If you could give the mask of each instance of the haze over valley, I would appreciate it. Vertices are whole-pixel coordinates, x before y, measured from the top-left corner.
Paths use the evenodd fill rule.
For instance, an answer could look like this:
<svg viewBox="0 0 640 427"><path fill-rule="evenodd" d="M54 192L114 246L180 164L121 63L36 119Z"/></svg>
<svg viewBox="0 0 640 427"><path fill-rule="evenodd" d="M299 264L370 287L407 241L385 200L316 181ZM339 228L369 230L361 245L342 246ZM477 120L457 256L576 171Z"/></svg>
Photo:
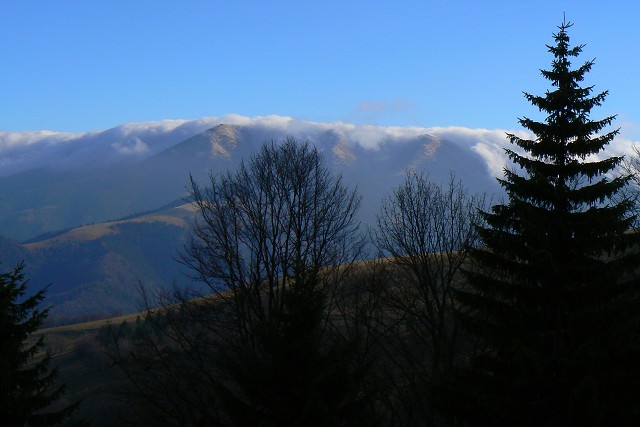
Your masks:
<svg viewBox="0 0 640 427"><path fill-rule="evenodd" d="M507 144L504 131L453 127L445 128L391 127L301 121L281 116L255 117L231 115L225 117L124 124L110 130L76 134L49 132L0 132L0 195L0 235L5 236L2 245L3 261L7 266L25 258L34 285L40 287L50 282L48 300L54 307L50 318L102 316L135 311L139 306L138 284L150 289L188 282L175 258L190 227L192 215L187 206L187 187L190 173L199 183L205 184L209 175L232 170L267 140L281 140L289 136L316 144L332 169L342 174L347 184L358 189L363 198L360 214L364 226L373 225L381 199L402 181L408 168L428 172L435 182L447 182L452 171L474 192L496 193L500 190L495 179L505 165L503 149Z"/></svg>

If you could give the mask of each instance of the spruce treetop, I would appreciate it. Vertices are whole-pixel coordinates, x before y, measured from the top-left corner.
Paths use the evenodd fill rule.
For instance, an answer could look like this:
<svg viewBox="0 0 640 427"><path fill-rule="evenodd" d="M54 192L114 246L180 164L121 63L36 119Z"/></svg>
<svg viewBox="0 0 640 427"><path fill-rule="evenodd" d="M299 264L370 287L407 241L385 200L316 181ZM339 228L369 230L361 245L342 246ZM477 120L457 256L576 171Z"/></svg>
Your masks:
<svg viewBox="0 0 640 427"><path fill-rule="evenodd" d="M619 132L619 128L605 132L615 119L615 115L596 120L591 120L591 109L601 105L609 91L604 91L594 95L594 86L580 86L595 60L586 61L581 67L572 69L572 59L578 57L585 45L570 46L567 30L573 25L564 21L554 36L555 45L546 47L553 56L551 70L541 70L542 76L550 82L551 88L541 95L524 94L527 100L547 116L542 122L525 117L519 118L519 123L534 134L534 139L521 138L513 134L507 134L508 140L522 150L506 149L509 159L520 169L505 170L503 179L498 180L505 189L510 201L508 206L494 208L494 213L502 212L516 221L515 227L530 225L546 235L563 235L567 238L576 238L581 232L575 228L584 221L580 213L599 217L611 215L616 218L615 226L592 230L596 235L609 236L622 232L629 228L633 220L628 213L630 209L629 202L611 203L611 199L628 183L630 176L621 176L611 179L607 176L622 162L623 158L614 156L602 158L598 157ZM506 224L504 216L488 214L486 218L491 228L503 228ZM532 215L539 215L548 222L526 221ZM614 246L611 240L608 248L597 247L606 251Z"/></svg>

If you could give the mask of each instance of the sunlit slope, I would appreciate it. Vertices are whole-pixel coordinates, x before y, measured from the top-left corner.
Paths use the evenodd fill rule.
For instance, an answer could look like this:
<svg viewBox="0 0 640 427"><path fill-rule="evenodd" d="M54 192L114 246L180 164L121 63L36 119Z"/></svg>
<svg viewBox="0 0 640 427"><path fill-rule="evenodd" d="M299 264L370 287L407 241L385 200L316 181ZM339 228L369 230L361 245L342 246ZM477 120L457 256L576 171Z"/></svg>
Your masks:
<svg viewBox="0 0 640 427"><path fill-rule="evenodd" d="M106 316L136 311L140 305L139 284L150 290L167 287L186 280L175 258L181 249L193 217L193 208L185 204L117 221L113 221L74 228L60 234L25 244L20 248L26 254L27 270L32 284L37 287L50 284L47 294L47 303L53 306L50 318L54 321L63 318L74 318Z"/></svg>
<svg viewBox="0 0 640 427"><path fill-rule="evenodd" d="M121 225L127 224L154 223L156 222L169 225L173 225L184 229L188 228L194 216L195 209L189 202L184 204L174 207L157 211L151 213L122 220L112 221L77 227L61 233L49 238L35 241L22 245L27 249L32 251L72 243L88 242L102 238L106 236L121 233L122 229Z"/></svg>

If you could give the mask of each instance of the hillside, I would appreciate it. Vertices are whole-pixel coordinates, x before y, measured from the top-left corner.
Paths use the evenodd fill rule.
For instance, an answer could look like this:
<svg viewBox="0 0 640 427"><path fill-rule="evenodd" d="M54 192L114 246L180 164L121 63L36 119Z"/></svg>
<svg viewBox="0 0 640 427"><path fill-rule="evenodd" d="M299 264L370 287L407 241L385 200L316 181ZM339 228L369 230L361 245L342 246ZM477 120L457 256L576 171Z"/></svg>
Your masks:
<svg viewBox="0 0 640 427"><path fill-rule="evenodd" d="M176 259L194 213L183 203L190 174L204 186L210 175L232 170L242 161L247 159L267 140L281 140L290 135L316 145L324 155L332 171L342 174L347 185L357 188L363 198L359 214L364 226L374 225L381 199L402 181L407 169L426 171L435 182L446 182L453 170L473 192L495 193L498 187L490 172L496 165L503 132L452 128L389 128L332 123L302 122L283 117L247 118L231 116L225 124L215 119L131 124L105 131L79 135L47 133L0 134L0 142L10 137L12 150L0 148L0 161L7 166L0 175L0 237L0 260L9 266L25 259L32 287L39 289L48 284L47 302L53 305L50 320L54 323L134 312L139 306L139 285L151 291L173 285L190 285Z"/></svg>
<svg viewBox="0 0 640 427"><path fill-rule="evenodd" d="M67 403L82 399L82 403L75 417L82 419L90 420L93 427L108 427L121 424L119 417L126 409L126 405L118 397L118 391L127 386L127 381L117 368L113 366L98 340L101 328L110 324L117 327L125 321L134 323L138 314L131 315L40 330L37 335L44 335L46 348L52 353L52 364L58 368L60 382L66 384L66 393L64 398Z"/></svg>
<svg viewBox="0 0 640 427"><path fill-rule="evenodd" d="M213 119L161 125L157 123L126 125L106 131L77 135L0 133L0 230L0 234L21 241L29 240L41 234L119 218L138 212L152 210L185 196L190 173L199 181L206 181L209 171L224 172L252 154L265 140L280 140L288 136L311 141L324 152L335 171L343 173L349 184L358 186L365 196L363 211L375 210L381 196L398 183L406 168L418 168L430 171L436 181L446 179L450 169L454 171L476 190L495 192L497 188L490 172L500 160L500 146L505 140L503 132L452 128L394 128L303 122L277 117L258 119L231 117L227 123ZM2 141L10 137L10 148L3 148Z"/></svg>
<svg viewBox="0 0 640 427"><path fill-rule="evenodd" d="M107 317L119 313L129 313L137 310L141 303L139 284L152 291L185 281L180 265L174 259L180 250L194 213L188 204L159 210L117 221L112 221L74 228L53 236L21 245L8 239L0 240L0 251L7 266L25 260L31 285L37 290L48 284L47 303L53 306L49 318L49 324L92 318Z"/></svg>

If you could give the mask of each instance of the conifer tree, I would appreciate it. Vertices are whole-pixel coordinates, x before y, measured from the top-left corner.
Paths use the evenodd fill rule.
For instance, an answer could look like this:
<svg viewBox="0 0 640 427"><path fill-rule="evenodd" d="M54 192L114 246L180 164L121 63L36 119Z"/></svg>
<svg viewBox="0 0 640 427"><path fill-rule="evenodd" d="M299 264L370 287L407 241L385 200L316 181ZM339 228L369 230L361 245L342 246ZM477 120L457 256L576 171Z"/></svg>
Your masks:
<svg viewBox="0 0 640 427"><path fill-rule="evenodd" d="M38 308L44 298L45 290L41 290L31 297L24 298L27 287L27 281L23 272L24 264L19 264L10 272L0 274L0 424L4 426L46 426L59 424L64 420L77 408L77 403L64 408L52 410L50 406L58 401L64 393L64 386L54 386L57 373L57 369L49 370L50 355L43 350L44 345L42 336L33 342L29 341L30 336L39 328L47 315L48 309Z"/></svg>
<svg viewBox="0 0 640 427"><path fill-rule="evenodd" d="M603 156L603 151L618 133L617 129L606 131L616 116L595 120L590 118L592 108L600 106L608 91L593 95L593 86L580 86L594 61L588 61L578 68L571 68L571 60L580 55L583 45L570 46L567 30L573 25L565 21L554 36L555 45L547 46L553 57L551 69L540 72L552 84L542 97L525 93L525 98L547 116L542 122L523 117L518 121L535 136L527 140L512 134L507 135L514 148L505 150L514 164L499 181L507 195L507 200L484 213L485 225L478 227L484 245L471 251L475 263L466 272L470 287L457 295L465 310L461 315L470 332L483 344L461 373L453 406L458 413L465 407L471 425L625 425L629 421L639 422L637 401L640 379L637 368L639 311L636 281L631 273L639 258L631 248L639 239L628 231L633 220L628 200L614 198L628 183L630 176L610 177L623 158Z"/></svg>

